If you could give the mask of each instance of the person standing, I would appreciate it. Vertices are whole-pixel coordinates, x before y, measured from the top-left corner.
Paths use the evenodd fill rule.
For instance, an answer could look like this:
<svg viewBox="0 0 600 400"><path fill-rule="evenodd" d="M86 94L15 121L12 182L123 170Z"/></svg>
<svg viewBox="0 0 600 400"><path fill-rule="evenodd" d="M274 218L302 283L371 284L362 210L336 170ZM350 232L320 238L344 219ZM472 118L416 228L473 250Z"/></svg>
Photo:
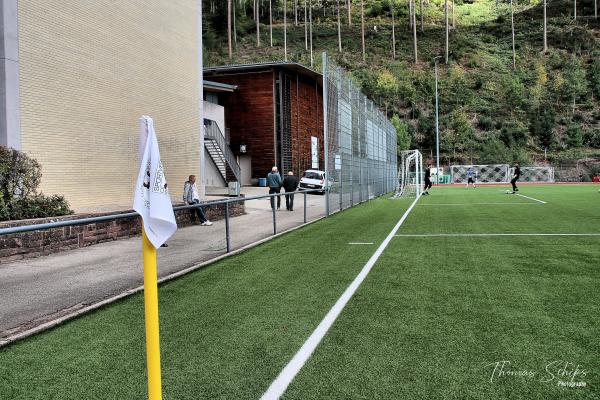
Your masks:
<svg viewBox="0 0 600 400"><path fill-rule="evenodd" d="M294 175L293 171L289 171L287 176L283 179L283 187L286 193L285 197L286 199L286 209L289 211L293 211L294 194L286 194L290 192L295 192L298 186L298 179Z"/></svg>
<svg viewBox="0 0 600 400"><path fill-rule="evenodd" d="M512 192L513 194L517 192L518 190L516 183L519 179L521 171L520 170L519 163L517 162L515 162L514 166L514 170L513 175L511 181L512 188Z"/></svg>
<svg viewBox="0 0 600 400"><path fill-rule="evenodd" d="M267 177L267 184L269 188L269 194L273 194L280 193L281 188L283 182L281 177L276 166L273 166L271 171ZM275 196L270 197L271 208L274 209L275 207ZM276 195L277 199L277 210L280 210L281 197Z"/></svg>
<svg viewBox="0 0 600 400"><path fill-rule="evenodd" d="M429 194L428 190L432 187L431 176L431 164L432 163L428 162L427 167L425 171L424 182L425 180L424 186L424 190L423 195L429 195Z"/></svg>
<svg viewBox="0 0 600 400"><path fill-rule="evenodd" d="M184 185L183 200L188 205L200 204L199 195L195 184L196 180L195 175L190 175ZM192 223L194 222L194 213L196 213L201 226L211 226L212 222L207 219L201 207L197 207L190 210Z"/></svg>
<svg viewBox="0 0 600 400"><path fill-rule="evenodd" d="M467 171L467 179L468 179L466 187L468 188L469 184L472 184L473 188L477 187L475 186L474 175L475 175L472 167L469 167Z"/></svg>

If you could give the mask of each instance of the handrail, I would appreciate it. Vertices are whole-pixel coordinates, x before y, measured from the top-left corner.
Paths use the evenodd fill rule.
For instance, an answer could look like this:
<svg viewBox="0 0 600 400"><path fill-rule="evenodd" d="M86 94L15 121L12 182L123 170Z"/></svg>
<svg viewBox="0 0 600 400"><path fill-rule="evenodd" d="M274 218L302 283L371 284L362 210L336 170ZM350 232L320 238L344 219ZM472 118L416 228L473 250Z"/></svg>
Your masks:
<svg viewBox="0 0 600 400"><path fill-rule="evenodd" d="M96 217L83 218L74 220L69 220L52 222L40 224L36 224L4 228L0 228L0 236L10 234L23 233L42 230L70 226L86 225L91 223L104 222L123 219L131 219L139 216L138 212L128 212L126 213L114 214ZM318 192L322 192L322 189L311 189L309 190L299 190L295 192L288 192L246 197L238 197L231 199L217 200L205 202L199 204L178 206L172 208L175 211L197 208L208 205L213 205L228 204L245 201L261 199L292 194Z"/></svg>
<svg viewBox="0 0 600 400"><path fill-rule="evenodd" d="M208 119L204 120L205 133L205 137L216 141L224 156L226 161L233 173L235 177L238 182L240 181L240 167L235 156L227 143L225 136L215 121ZM205 122L209 122L208 124Z"/></svg>

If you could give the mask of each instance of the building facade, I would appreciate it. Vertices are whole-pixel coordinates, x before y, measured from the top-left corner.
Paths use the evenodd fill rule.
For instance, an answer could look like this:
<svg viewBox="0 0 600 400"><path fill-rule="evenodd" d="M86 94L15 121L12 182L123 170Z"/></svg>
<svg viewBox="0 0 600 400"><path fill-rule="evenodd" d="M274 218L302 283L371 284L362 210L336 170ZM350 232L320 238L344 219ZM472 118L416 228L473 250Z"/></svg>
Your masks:
<svg viewBox="0 0 600 400"><path fill-rule="evenodd" d="M123 208L131 205L133 189L138 167L138 120L141 115L153 116L173 200L181 198L180 187L191 173L199 175L201 158L200 77L197 0L142 2L138 1L26 0L0 0L0 143L23 151L38 160L42 166L41 190L46 194L63 193L76 211Z"/></svg>
<svg viewBox="0 0 600 400"><path fill-rule="evenodd" d="M297 175L308 169L323 169L323 99L321 75L299 64L288 62L206 67L203 74L207 80L236 86L235 96L219 97L219 103L225 107L225 124L229 130L229 143L232 151L238 157L242 173L242 184L254 184L258 178L266 176L273 166L277 166L284 174L291 170Z"/></svg>

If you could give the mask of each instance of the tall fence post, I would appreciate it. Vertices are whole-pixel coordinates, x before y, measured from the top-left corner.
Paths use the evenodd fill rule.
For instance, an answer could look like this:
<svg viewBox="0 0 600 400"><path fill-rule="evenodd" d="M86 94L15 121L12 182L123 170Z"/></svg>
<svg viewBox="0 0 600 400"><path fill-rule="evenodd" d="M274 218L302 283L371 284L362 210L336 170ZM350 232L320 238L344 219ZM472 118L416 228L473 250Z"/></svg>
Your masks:
<svg viewBox="0 0 600 400"><path fill-rule="evenodd" d="M273 200L272 205L273 226L273 234L275 235L277 234L276 215L276 203L275 205L277 194L272 194L271 200Z"/></svg>
<svg viewBox="0 0 600 400"><path fill-rule="evenodd" d="M307 194L308 193L304 192L304 223L307 223Z"/></svg>
<svg viewBox="0 0 600 400"><path fill-rule="evenodd" d="M324 125L323 129L324 151L324 159L325 167L324 165L326 191L325 208L326 217L328 217L330 213L330 200L329 196L330 192L329 182L330 178L329 173L329 150L328 141L329 137L328 130L328 87L327 64L327 57L326 52L322 52L323 85L323 120Z"/></svg>
<svg viewBox="0 0 600 400"><path fill-rule="evenodd" d="M225 223L226 243L226 251L228 254L231 250L230 230L229 219L229 203L226 203L225 212Z"/></svg>

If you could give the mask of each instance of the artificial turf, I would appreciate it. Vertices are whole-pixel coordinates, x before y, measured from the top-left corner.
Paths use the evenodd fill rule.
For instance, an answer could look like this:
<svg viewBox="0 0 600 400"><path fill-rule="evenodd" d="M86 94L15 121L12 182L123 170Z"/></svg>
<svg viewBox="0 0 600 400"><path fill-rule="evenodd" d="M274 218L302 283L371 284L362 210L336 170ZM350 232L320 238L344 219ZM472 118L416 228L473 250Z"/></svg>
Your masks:
<svg viewBox="0 0 600 400"><path fill-rule="evenodd" d="M372 399L494 399L591 399L600 397L600 322L600 236L412 237L396 236L325 338L283 396L287 399L357 398ZM259 398L307 338L409 206L410 201L380 198L316 223L162 286L159 291L164 399L233 398ZM16 344L0 349L0 399L146 399L144 347L143 298L138 295ZM503 194L498 187L440 187L419 201L397 234L466 233L600 233L600 194L597 186L587 185L522 186L520 193L548 202L543 204L521 197ZM547 364L557 361L569 362L567 373L579 366L587 375L578 374L573 382L587 382L584 388L558 387L558 364L549 367L556 377L548 382ZM488 365L498 361L510 361L509 371L528 371L526 376L502 375L490 380L493 367ZM348 242L371 242L375 245L352 246Z"/></svg>

